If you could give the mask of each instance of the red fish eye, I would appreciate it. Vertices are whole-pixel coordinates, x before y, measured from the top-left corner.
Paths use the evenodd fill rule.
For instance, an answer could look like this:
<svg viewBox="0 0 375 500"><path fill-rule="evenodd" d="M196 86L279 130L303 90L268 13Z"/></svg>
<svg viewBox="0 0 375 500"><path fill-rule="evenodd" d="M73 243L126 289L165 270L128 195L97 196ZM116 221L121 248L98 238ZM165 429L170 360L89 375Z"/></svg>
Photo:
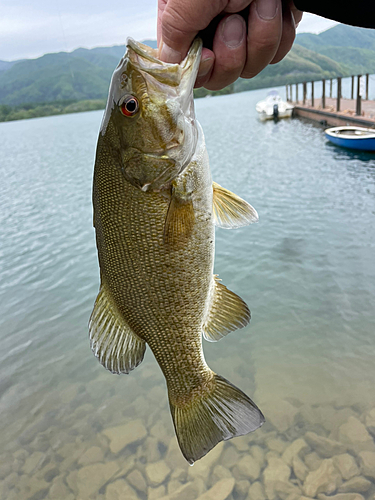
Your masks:
<svg viewBox="0 0 375 500"><path fill-rule="evenodd" d="M127 96L120 106L120 109L123 115L128 116L130 117L135 115L138 112L139 108L139 104L137 99L133 96Z"/></svg>

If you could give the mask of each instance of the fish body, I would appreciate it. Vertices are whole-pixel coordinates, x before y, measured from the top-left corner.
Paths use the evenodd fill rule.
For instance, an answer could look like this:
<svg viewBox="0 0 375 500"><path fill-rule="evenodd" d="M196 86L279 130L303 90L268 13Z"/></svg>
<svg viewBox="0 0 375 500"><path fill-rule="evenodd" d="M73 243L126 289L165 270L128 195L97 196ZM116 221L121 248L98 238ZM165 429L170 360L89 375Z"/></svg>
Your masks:
<svg viewBox="0 0 375 500"><path fill-rule="evenodd" d="M89 323L91 348L102 364L113 373L128 373L142 361L147 344L150 347L166 379L171 412L181 451L190 464L202 457L220 441L255 430L265 421L262 413L245 394L210 369L205 361L202 348L202 334L210 341L217 341L231 331L246 325L251 318L246 303L230 291L213 275L214 255L214 224L224 227L236 227L257 220L257 214L249 204L212 181L203 132L195 118L192 91L200 59L201 41L195 40L186 58L180 65L163 63L157 59L157 51L128 39L127 51L113 75L107 104L98 141L93 184L94 221L101 278L100 290Z"/></svg>

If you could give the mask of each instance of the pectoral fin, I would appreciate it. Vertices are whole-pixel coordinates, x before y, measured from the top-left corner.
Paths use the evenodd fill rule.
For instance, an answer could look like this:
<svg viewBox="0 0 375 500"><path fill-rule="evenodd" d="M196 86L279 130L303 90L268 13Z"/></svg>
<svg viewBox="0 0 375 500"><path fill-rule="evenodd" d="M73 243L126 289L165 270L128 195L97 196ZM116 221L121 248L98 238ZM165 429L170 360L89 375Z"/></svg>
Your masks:
<svg viewBox="0 0 375 500"><path fill-rule="evenodd" d="M128 373L141 363L143 359L146 346L145 341L140 338L131 330L110 299L104 286L102 285L94 306L89 323L89 332L91 349L102 365L107 369L113 373Z"/></svg>
<svg viewBox="0 0 375 500"><path fill-rule="evenodd" d="M166 218L164 230L164 242L172 248L177 249L183 247L188 241L194 228L195 216L193 205L191 197L182 198L172 193L171 199Z"/></svg>
<svg viewBox="0 0 375 500"><path fill-rule="evenodd" d="M207 319L203 325L203 334L205 339L212 342L219 340L232 331L246 326L250 322L251 314L246 303L237 295L231 291L224 285L220 282L219 278L215 275L215 286L210 308Z"/></svg>
<svg viewBox="0 0 375 500"><path fill-rule="evenodd" d="M248 203L230 191L213 182L213 207L214 221L215 225L228 229L244 226L258 221L258 215L255 209Z"/></svg>

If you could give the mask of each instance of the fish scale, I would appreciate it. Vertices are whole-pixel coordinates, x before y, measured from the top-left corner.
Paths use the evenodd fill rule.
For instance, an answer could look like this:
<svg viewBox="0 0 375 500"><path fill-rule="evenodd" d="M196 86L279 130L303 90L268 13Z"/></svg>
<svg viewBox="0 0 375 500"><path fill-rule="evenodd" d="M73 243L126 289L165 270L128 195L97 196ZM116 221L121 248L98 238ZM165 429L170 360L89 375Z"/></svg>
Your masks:
<svg viewBox="0 0 375 500"><path fill-rule="evenodd" d="M201 50L201 42L196 40L184 61L179 65L165 64L158 60L156 51L130 40L124 57L114 73L98 142L93 185L94 220L101 278L100 290L89 323L91 347L101 363L113 373L128 373L141 363L147 344L152 351L166 379L170 407L178 441L183 454L190 464L203 456L220 441L255 430L265 421L263 415L250 398L207 366L202 350L202 333L207 340L217 341L231 331L246 326L250 319L250 312L242 299L228 289L213 275L214 257L214 224L228 228L246 225L257 220L256 211L248 203L212 181L203 132L194 115L192 88L196 77Z"/></svg>

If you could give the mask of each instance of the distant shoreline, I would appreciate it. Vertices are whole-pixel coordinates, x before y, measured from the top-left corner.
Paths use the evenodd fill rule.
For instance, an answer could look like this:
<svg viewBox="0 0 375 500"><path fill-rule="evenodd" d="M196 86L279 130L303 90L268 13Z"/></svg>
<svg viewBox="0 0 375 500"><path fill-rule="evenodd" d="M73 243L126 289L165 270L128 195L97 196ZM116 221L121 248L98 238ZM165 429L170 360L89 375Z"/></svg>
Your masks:
<svg viewBox="0 0 375 500"><path fill-rule="evenodd" d="M13 106L0 104L0 122L5 122L49 116L76 113L90 111L104 109L106 104L106 99L92 99L94 100L70 101L57 101L46 103L26 103L21 105Z"/></svg>

